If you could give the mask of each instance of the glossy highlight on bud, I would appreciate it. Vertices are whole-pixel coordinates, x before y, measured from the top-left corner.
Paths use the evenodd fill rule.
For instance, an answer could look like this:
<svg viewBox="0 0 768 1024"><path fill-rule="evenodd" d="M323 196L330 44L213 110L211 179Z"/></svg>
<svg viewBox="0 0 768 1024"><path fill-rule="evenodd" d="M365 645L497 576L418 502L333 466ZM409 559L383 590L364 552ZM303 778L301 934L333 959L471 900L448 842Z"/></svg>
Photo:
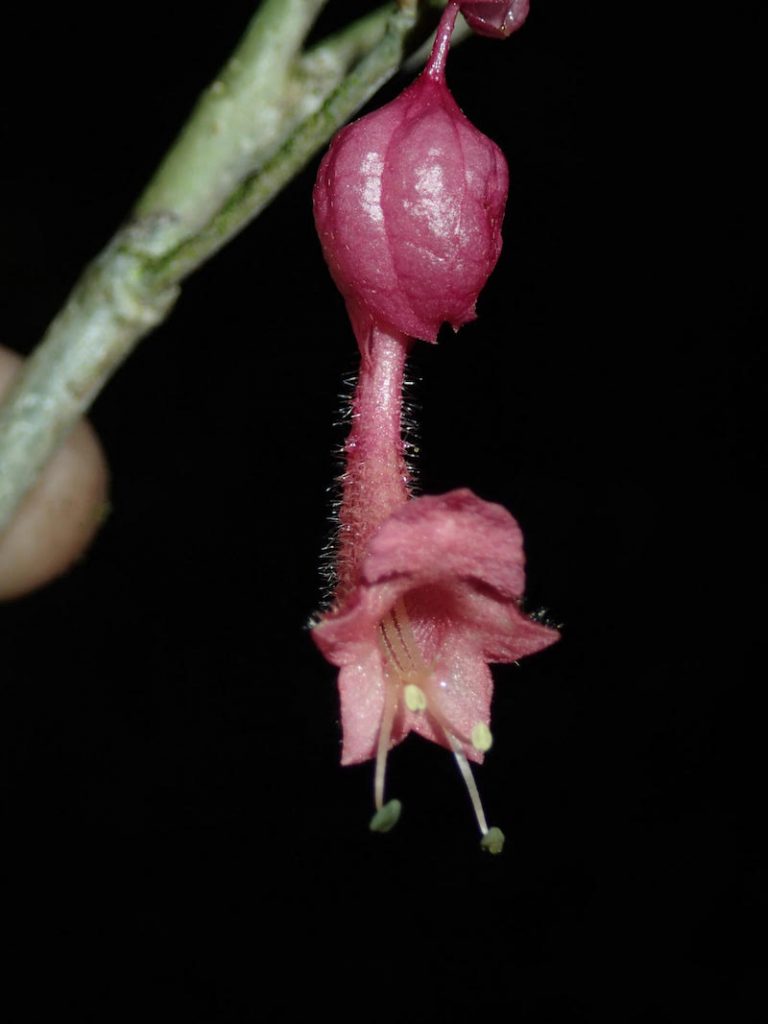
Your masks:
<svg viewBox="0 0 768 1024"><path fill-rule="evenodd" d="M320 165L314 192L315 221L328 267L345 299L361 349L367 345L373 324L387 326L412 337L435 342L441 324L448 321L455 329L475 318L475 301L497 261L502 245L501 228L508 187L507 163L499 148L472 125L456 104L445 82L445 66L457 4L453 4L443 17L429 62L418 79L391 103L339 131Z"/></svg>

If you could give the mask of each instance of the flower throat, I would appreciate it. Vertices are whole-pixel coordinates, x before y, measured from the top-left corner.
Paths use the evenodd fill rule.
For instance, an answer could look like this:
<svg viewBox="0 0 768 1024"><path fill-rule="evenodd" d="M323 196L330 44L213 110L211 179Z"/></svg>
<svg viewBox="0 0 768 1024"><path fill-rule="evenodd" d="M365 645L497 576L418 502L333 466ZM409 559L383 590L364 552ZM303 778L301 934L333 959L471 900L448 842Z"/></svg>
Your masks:
<svg viewBox="0 0 768 1024"><path fill-rule="evenodd" d="M488 825L474 776L459 739L450 728L439 707L439 684L435 685L435 671L423 659L413 632L404 599L400 598L379 624L378 641L386 688L384 712L378 738L374 787L375 813L369 826L374 831L389 831L399 819L402 804L396 799L384 802L386 764L395 717L402 702L409 712L426 715L450 746L469 794L473 809L482 837L482 845L492 853L501 852L505 838L500 829ZM492 746L492 735L486 723L478 722L472 729L470 741L476 750L485 753Z"/></svg>

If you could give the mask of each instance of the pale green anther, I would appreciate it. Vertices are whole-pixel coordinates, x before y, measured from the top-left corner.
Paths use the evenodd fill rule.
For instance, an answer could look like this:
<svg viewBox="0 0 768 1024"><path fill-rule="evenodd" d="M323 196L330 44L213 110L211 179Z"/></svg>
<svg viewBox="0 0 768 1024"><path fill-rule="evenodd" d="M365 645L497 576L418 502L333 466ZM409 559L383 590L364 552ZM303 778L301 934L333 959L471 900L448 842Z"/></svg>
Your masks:
<svg viewBox="0 0 768 1024"><path fill-rule="evenodd" d="M492 854L498 854L502 852L505 841L505 837L502 831L497 827L491 827L483 836L481 840L481 848L486 851Z"/></svg>
<svg viewBox="0 0 768 1024"><path fill-rule="evenodd" d="M481 752L487 752L491 747L493 742L493 738L490 730L486 724L482 722L478 722L472 729L471 734L471 741L474 748Z"/></svg>
<svg viewBox="0 0 768 1024"><path fill-rule="evenodd" d="M391 830L395 825L399 819L402 809L402 805L400 801L396 799L392 799L374 814L369 824L369 829L374 832L385 833Z"/></svg>
<svg viewBox="0 0 768 1024"><path fill-rule="evenodd" d="M404 687L404 697L407 708L412 711L424 711L427 707L427 697L423 690L417 684L409 684Z"/></svg>

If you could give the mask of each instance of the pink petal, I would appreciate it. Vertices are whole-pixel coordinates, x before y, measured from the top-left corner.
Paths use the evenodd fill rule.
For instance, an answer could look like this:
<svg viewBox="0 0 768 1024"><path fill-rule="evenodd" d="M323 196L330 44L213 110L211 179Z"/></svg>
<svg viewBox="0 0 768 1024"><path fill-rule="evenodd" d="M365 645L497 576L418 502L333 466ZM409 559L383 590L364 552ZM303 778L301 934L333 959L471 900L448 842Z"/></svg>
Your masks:
<svg viewBox="0 0 768 1024"><path fill-rule="evenodd" d="M438 657L441 650L459 637L484 662L512 662L546 648L559 638L558 632L531 619L521 612L516 601L504 598L482 585L481 581L464 581L456 579L409 591L406 600L412 627L424 657L428 660Z"/></svg>
<svg viewBox="0 0 768 1024"><path fill-rule="evenodd" d="M342 765L362 762L375 756L379 730L384 706L384 682L379 651L373 646L365 658L347 665L340 670L338 681L341 703L341 713L343 733Z"/></svg>
<svg viewBox="0 0 768 1024"><path fill-rule="evenodd" d="M341 765L355 764L375 757L384 709L385 695L385 683L379 646L371 646L366 657L343 667L339 672L338 682L340 697L343 740ZM417 717L405 707L401 700L394 722L390 742L390 748L401 742L418 723L413 720ZM443 735L427 737L438 742L446 743Z"/></svg>
<svg viewBox="0 0 768 1024"><path fill-rule="evenodd" d="M424 496L407 502L385 522L372 539L362 567L362 584L369 586L402 578L407 580L409 589L445 580L476 580L493 589L503 599L520 600L524 589L524 557L521 532L515 520L502 506L483 501L468 490L462 489L438 496Z"/></svg>
<svg viewBox="0 0 768 1024"><path fill-rule="evenodd" d="M474 727L479 723L490 727L490 708L493 689L493 680L490 670L471 643L465 643L461 636L454 636L442 649L434 670L434 678L428 697L430 707L434 707L445 720L454 736L459 740L467 757L478 763L483 763L483 754L472 746L470 738ZM452 749L442 730L436 727L426 713L410 713L410 727L425 738Z"/></svg>

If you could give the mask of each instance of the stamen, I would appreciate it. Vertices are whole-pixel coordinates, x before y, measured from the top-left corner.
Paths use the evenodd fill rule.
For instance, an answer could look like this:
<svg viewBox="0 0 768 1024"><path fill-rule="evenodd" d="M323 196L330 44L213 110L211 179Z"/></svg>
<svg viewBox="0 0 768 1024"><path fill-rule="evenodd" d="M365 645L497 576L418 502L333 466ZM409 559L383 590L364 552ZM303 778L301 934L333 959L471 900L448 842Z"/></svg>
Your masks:
<svg viewBox="0 0 768 1024"><path fill-rule="evenodd" d="M402 681L414 678L423 678L428 674L428 670L421 656L409 624L407 610L401 597L380 624L380 630L387 649L386 653L391 657Z"/></svg>
<svg viewBox="0 0 768 1024"><path fill-rule="evenodd" d="M481 840L481 848L492 854L497 854L502 852L505 841L505 837L502 831L497 827L491 827Z"/></svg>
<svg viewBox="0 0 768 1024"><path fill-rule="evenodd" d="M403 598L399 598L391 612L391 617L395 625L400 642L414 670L424 677L428 674L429 670L421 656L419 648L410 623L410 619Z"/></svg>
<svg viewBox="0 0 768 1024"><path fill-rule="evenodd" d="M493 737L491 732L487 725L483 722L479 722L472 728L471 735L472 746L479 752L487 752L491 747L493 743Z"/></svg>
<svg viewBox="0 0 768 1024"><path fill-rule="evenodd" d="M459 742L450 730L443 726L443 730L449 742L461 774L467 788L481 833L485 836L489 831L478 789L468 761Z"/></svg>
<svg viewBox="0 0 768 1024"><path fill-rule="evenodd" d="M468 761L457 738L443 725L443 730L451 746L460 771L468 790L477 821L482 834L481 847L489 853L497 854L502 851L505 839L503 832L497 827L488 827L477 786Z"/></svg>
<svg viewBox="0 0 768 1024"><path fill-rule="evenodd" d="M410 661L413 663L414 659L414 652L409 649L407 639L402 635L409 624L408 617L403 598L401 596L391 610L390 617L396 629L398 638ZM418 661L418 652L415 652Z"/></svg>
<svg viewBox="0 0 768 1024"><path fill-rule="evenodd" d="M384 781L387 756L400 692L408 709L413 712L426 712L431 721L443 732L452 751L467 789L482 837L481 844L483 849L495 854L501 852L504 844L504 836L500 829L488 826L478 789L470 765L459 740L452 732L438 707L429 704L424 685L428 685L433 671L424 661L412 630L404 601L401 597L379 624L380 643L386 690L385 703L378 740L374 789L376 811L370 823L371 830L385 832L394 826L400 816L401 806L399 801L393 799L384 805ZM470 737L472 745L479 753L491 749L493 738L488 725L480 721L473 726Z"/></svg>
<svg viewBox="0 0 768 1024"><path fill-rule="evenodd" d="M369 829L375 832L386 833L392 829L399 819L402 809L402 805L400 801L396 799L392 799L373 815L369 824Z"/></svg>
<svg viewBox="0 0 768 1024"><path fill-rule="evenodd" d="M386 762L390 744L392 729L398 701L398 687L391 682L385 679L385 701L378 741L375 774L374 789L375 805L378 812L382 811L383 806L384 786Z"/></svg>
<svg viewBox="0 0 768 1024"><path fill-rule="evenodd" d="M386 618L379 625L382 642L387 650L384 651L385 657L385 672L387 667L386 662L386 657L389 657L394 665L397 674L402 676L404 669L397 654L395 649L398 644L398 638L392 634L392 631Z"/></svg>
<svg viewBox="0 0 768 1024"><path fill-rule="evenodd" d="M428 704L427 697L423 690L417 684L409 684L404 687L404 693L405 703L408 709L414 712L426 710Z"/></svg>

